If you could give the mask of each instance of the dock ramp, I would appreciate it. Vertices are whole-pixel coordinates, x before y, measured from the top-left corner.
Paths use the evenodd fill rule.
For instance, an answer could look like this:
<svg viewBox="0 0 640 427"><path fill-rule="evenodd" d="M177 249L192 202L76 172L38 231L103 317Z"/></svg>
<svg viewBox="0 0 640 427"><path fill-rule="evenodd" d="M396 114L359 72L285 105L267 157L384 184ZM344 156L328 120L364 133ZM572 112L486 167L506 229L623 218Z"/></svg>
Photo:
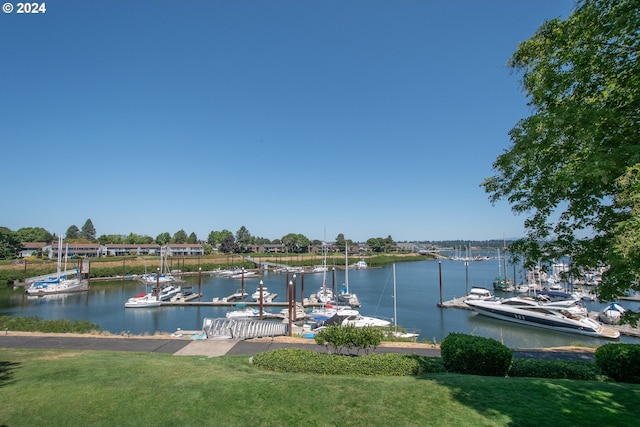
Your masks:
<svg viewBox="0 0 640 427"><path fill-rule="evenodd" d="M203 330L208 339L231 339L242 340L252 338L280 336L287 335L288 331L288 324L276 321L249 319L209 318L205 318L203 322Z"/></svg>

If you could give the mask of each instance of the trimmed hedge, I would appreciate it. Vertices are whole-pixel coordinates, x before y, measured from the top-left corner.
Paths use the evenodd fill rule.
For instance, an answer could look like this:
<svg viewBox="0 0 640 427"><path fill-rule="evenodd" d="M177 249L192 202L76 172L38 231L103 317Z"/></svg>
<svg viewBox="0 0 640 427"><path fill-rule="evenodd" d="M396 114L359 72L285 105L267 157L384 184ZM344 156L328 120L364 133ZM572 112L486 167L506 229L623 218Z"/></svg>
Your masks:
<svg viewBox="0 0 640 427"><path fill-rule="evenodd" d="M441 354L445 368L449 371L464 374L471 374L487 376L506 376L513 359L513 353L509 348L494 339L475 336L457 333L451 333L445 338L441 344Z"/></svg>
<svg viewBox="0 0 640 427"><path fill-rule="evenodd" d="M640 345L636 344L618 344L610 343L599 347L596 351L595 356L596 363L605 375L618 382L631 383L640 384Z"/></svg>
<svg viewBox="0 0 640 427"><path fill-rule="evenodd" d="M570 361L542 360L534 359L514 359L508 373L508 377L524 377L579 380L590 380L595 381L602 380L602 375L600 370L596 364L592 362Z"/></svg>
<svg viewBox="0 0 640 427"><path fill-rule="evenodd" d="M367 353L372 350L374 351L381 342L384 336L384 332L380 328L372 327L368 327L358 328L352 325L332 325L317 333L314 338L315 342L319 345L324 345L327 349L332 348L334 353L340 354L345 348L350 355L352 351L355 347L357 355L362 350Z"/></svg>
<svg viewBox="0 0 640 427"><path fill-rule="evenodd" d="M429 373L446 372L440 358L433 358L395 353L372 354L356 357L315 352L315 351L296 348L282 348L257 354L250 359L253 364L261 368L277 372L286 372L309 373L324 375L371 375L394 376L414 376Z"/></svg>

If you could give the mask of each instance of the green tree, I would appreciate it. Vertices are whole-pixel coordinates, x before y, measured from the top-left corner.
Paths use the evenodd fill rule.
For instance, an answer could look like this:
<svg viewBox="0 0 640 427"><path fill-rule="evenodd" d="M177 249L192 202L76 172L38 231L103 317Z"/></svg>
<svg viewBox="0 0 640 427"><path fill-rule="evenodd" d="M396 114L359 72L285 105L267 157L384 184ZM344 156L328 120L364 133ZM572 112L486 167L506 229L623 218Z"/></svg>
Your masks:
<svg viewBox="0 0 640 427"><path fill-rule="evenodd" d="M123 244L125 241L123 236L114 234L106 235L103 234L98 237L97 240L101 245L112 244Z"/></svg>
<svg viewBox="0 0 640 427"><path fill-rule="evenodd" d="M16 238L21 242L52 242L53 238L52 234L45 229L40 227L28 227L19 229L15 232L16 234Z"/></svg>
<svg viewBox="0 0 640 427"><path fill-rule="evenodd" d="M226 235L224 239L220 245L220 251L224 253L234 253L238 252L238 246L235 240L235 239L234 235L230 233Z"/></svg>
<svg viewBox="0 0 640 427"><path fill-rule="evenodd" d="M640 264L636 259L640 246L637 231L640 223L638 173L640 169L640 68L638 62L640 47L640 6L637 0L578 0L572 14L564 20L554 19L543 24L532 37L519 45L509 63L512 69L522 74L523 88L529 100L531 115L520 120L510 132L511 145L493 164L495 174L482 183L492 202L507 199L515 213L528 215L524 222L528 235L511 245L510 249L516 258L523 257L529 266L540 260L546 265L563 256L571 256L571 274L575 277L583 269L608 266L599 289L599 297L609 301L631 289L640 290Z"/></svg>
<svg viewBox="0 0 640 427"><path fill-rule="evenodd" d="M0 227L0 259L11 259L15 258L22 247L21 242L17 238L17 234L8 228L4 227Z"/></svg>
<svg viewBox="0 0 640 427"><path fill-rule="evenodd" d="M340 248L341 248L345 247L346 241L343 233L339 233L335 240L335 245Z"/></svg>
<svg viewBox="0 0 640 427"><path fill-rule="evenodd" d="M188 238L186 232L182 229L181 229L174 234L171 240L171 243L175 243L180 244L186 243Z"/></svg>
<svg viewBox="0 0 640 427"><path fill-rule="evenodd" d="M235 237L240 253L244 253L248 252L248 248L252 243L252 236L248 230L245 226L241 226L239 230L236 233Z"/></svg>
<svg viewBox="0 0 640 427"><path fill-rule="evenodd" d="M162 246L168 244L171 240L171 235L167 232L163 232L156 236L155 241L157 244Z"/></svg>
<svg viewBox="0 0 640 427"><path fill-rule="evenodd" d="M80 234L79 236L80 231L76 225L71 225L67 230L65 234L65 239L68 240L76 239L80 238Z"/></svg>
<svg viewBox="0 0 640 427"><path fill-rule="evenodd" d="M197 243L198 242L197 235L194 233L196 232L191 232L188 237L186 243L193 244Z"/></svg>
<svg viewBox="0 0 640 427"><path fill-rule="evenodd" d="M79 233L79 237L83 239L86 239L91 241L95 241L96 237L96 231L92 223L91 219L87 219L85 223L82 227Z"/></svg>
<svg viewBox="0 0 640 427"><path fill-rule="evenodd" d="M296 253L300 253L307 252L310 244L310 240L305 236L301 234L291 233L282 237L281 242L286 247L288 252Z"/></svg>
<svg viewBox="0 0 640 427"><path fill-rule="evenodd" d="M221 244L225 239L228 235L232 235L234 234L230 231L225 229L221 231L212 231L210 232L207 240L209 244L215 247Z"/></svg>
<svg viewBox="0 0 640 427"><path fill-rule="evenodd" d="M372 251L377 252L384 252L386 244L386 243L385 239L378 237L376 238L372 238L368 239L366 243Z"/></svg>

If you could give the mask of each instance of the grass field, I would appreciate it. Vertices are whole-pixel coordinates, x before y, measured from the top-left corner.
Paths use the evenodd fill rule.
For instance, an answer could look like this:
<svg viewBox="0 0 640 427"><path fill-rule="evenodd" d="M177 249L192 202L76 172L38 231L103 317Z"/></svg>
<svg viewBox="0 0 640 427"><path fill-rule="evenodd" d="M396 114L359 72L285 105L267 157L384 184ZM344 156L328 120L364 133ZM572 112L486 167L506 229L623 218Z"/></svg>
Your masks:
<svg viewBox="0 0 640 427"><path fill-rule="evenodd" d="M251 365L246 356L228 356L213 358L140 353L81 351L0 349L0 425L15 426L101 426L210 426L422 426L426 425L449 426L571 426L636 425L640 412L640 385L582 381L468 376L451 374L433 374L420 377L359 377L347 375L329 376L275 373L262 370Z"/></svg>

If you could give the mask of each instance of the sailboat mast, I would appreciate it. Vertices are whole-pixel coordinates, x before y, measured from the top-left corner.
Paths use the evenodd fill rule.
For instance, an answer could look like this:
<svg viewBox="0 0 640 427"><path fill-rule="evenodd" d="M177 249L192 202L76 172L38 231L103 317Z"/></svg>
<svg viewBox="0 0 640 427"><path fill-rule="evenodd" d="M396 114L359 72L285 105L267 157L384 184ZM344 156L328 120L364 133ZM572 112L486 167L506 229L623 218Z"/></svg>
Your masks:
<svg viewBox="0 0 640 427"><path fill-rule="evenodd" d="M59 281L61 274L61 267L62 245L62 239L61 234L58 239L58 250L57 269L57 278Z"/></svg>
<svg viewBox="0 0 640 427"><path fill-rule="evenodd" d="M345 243L345 284L346 292L349 293L348 273L349 268L348 267L348 243Z"/></svg>
<svg viewBox="0 0 640 427"><path fill-rule="evenodd" d="M394 305L394 328L397 333L397 317L396 288L396 277L395 262L393 265L393 279L394 299L393 303Z"/></svg>

